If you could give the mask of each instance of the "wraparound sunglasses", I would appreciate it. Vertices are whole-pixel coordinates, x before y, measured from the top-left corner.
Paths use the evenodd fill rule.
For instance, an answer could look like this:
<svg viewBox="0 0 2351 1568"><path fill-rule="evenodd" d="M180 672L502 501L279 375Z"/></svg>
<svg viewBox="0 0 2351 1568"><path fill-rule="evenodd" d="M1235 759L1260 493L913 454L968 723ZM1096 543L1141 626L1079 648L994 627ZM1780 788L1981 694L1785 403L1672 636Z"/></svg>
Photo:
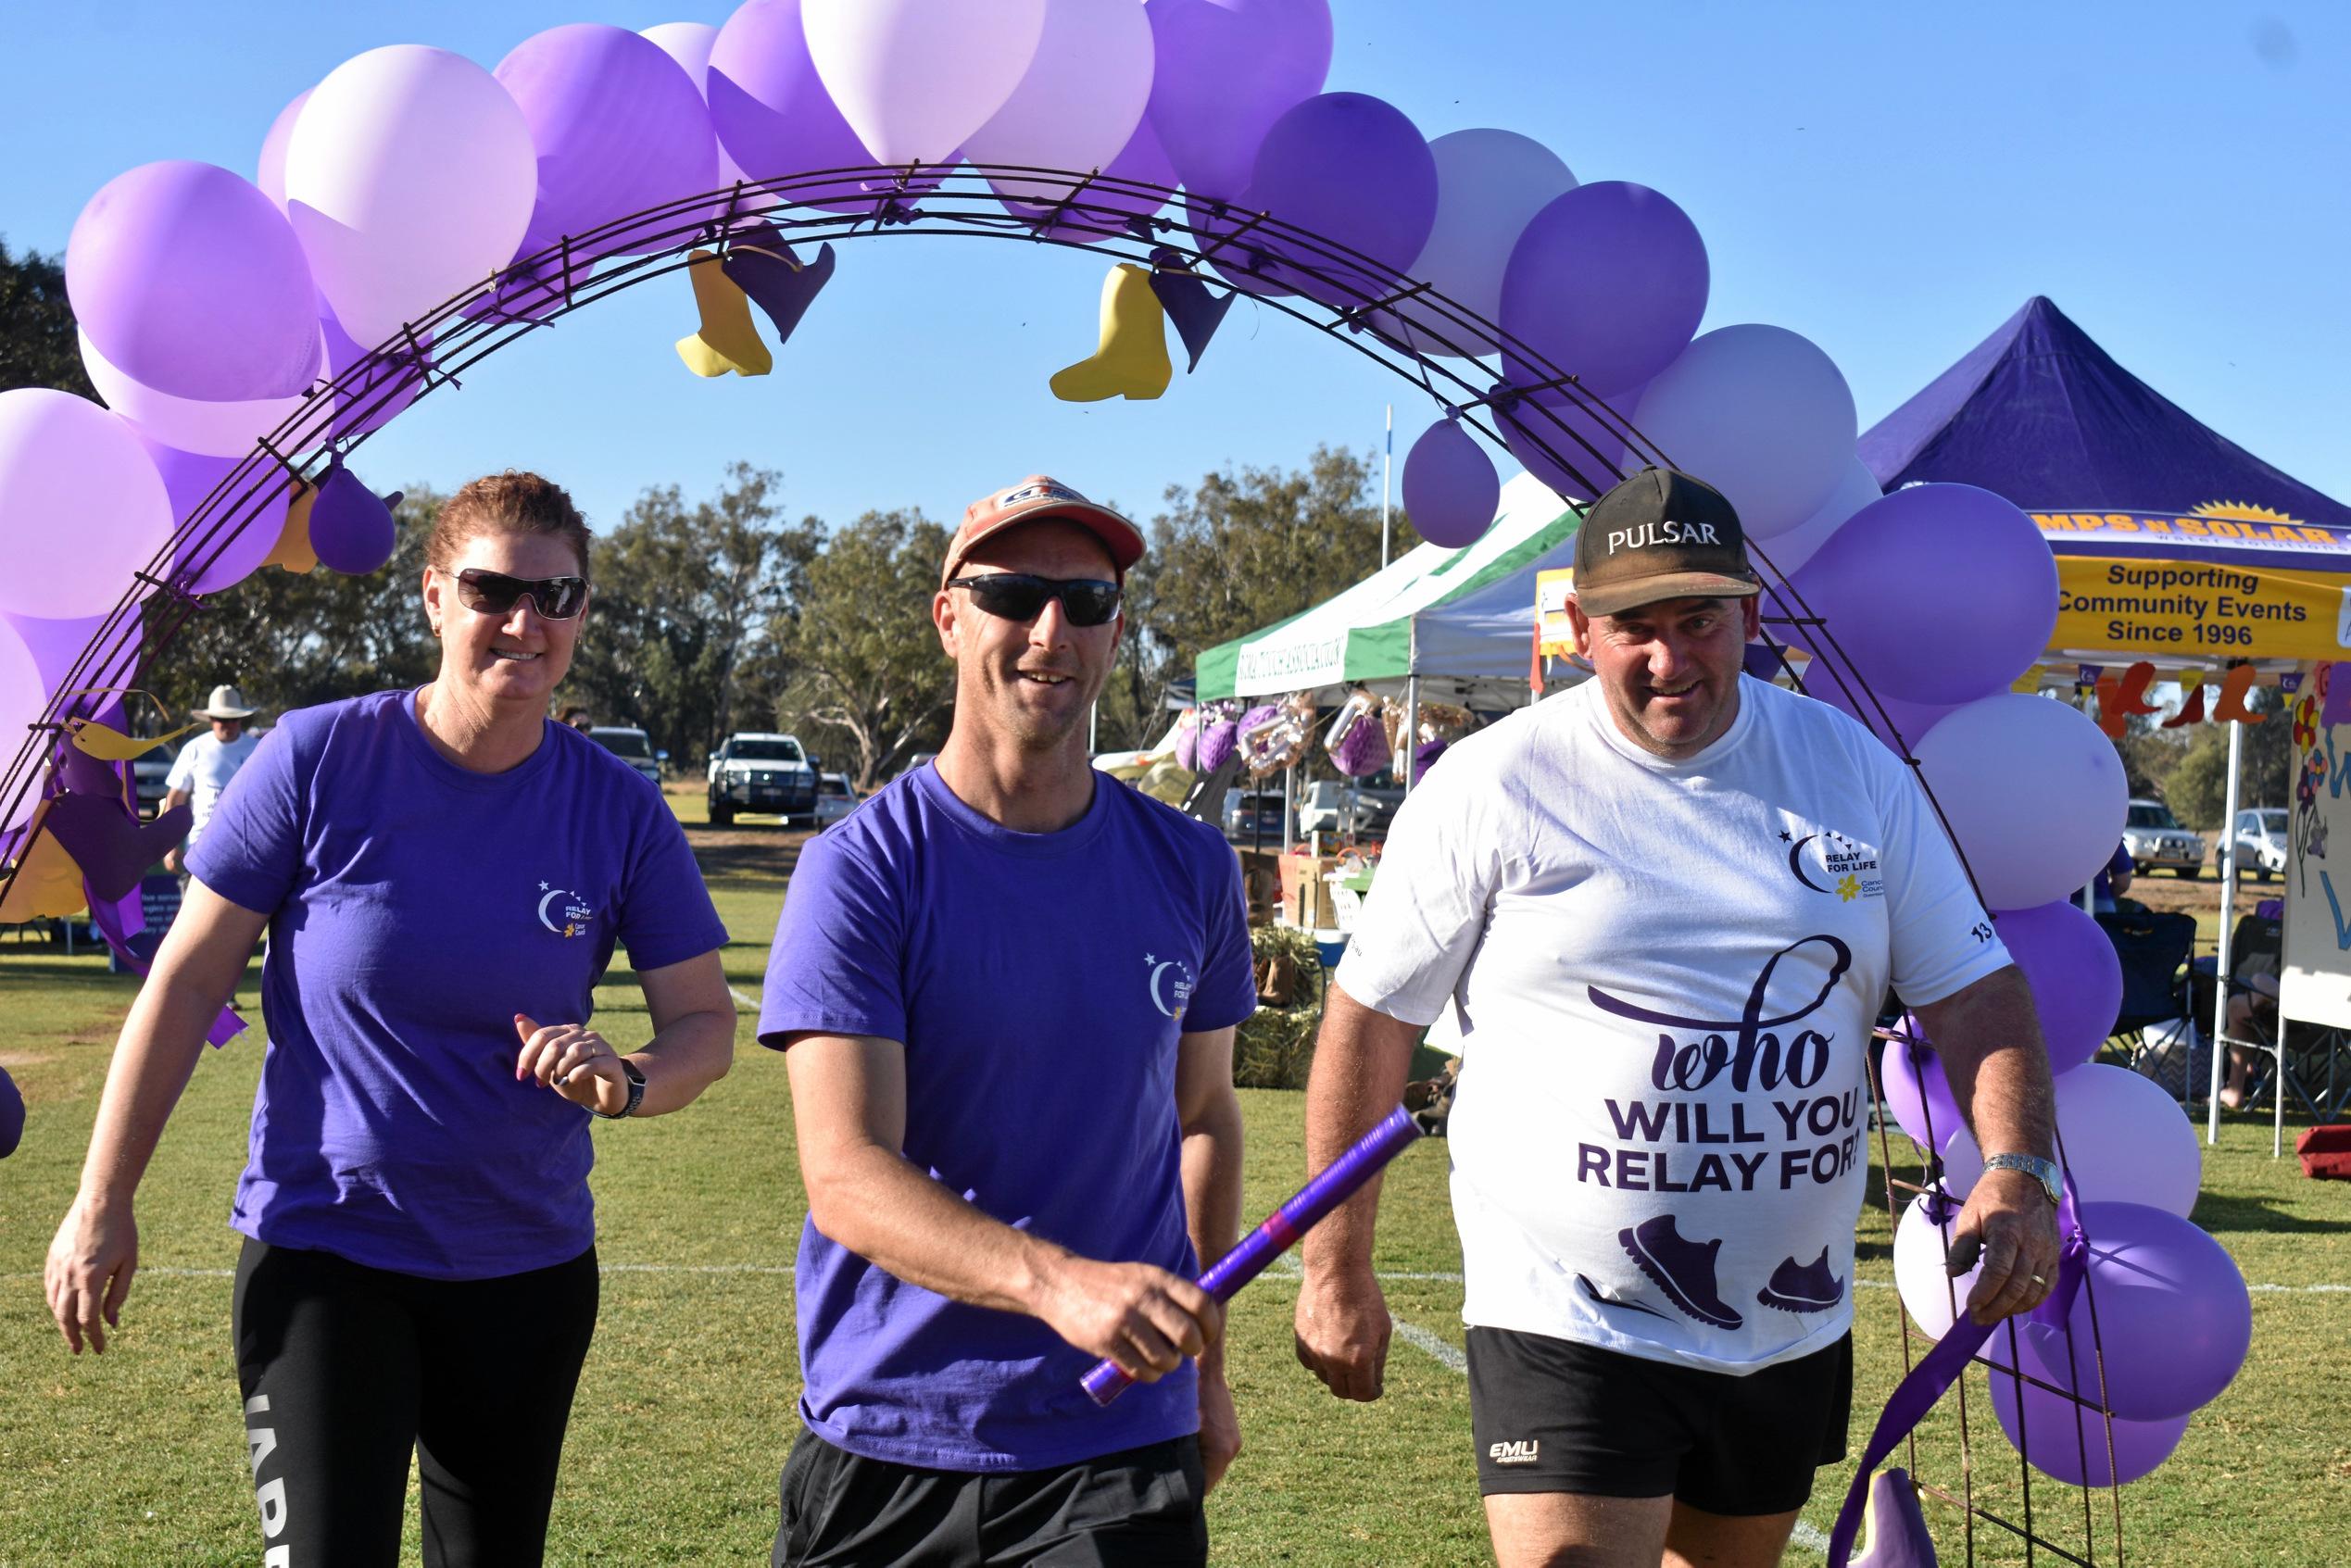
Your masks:
<svg viewBox="0 0 2351 1568"><path fill-rule="evenodd" d="M1098 627L1110 621L1118 612L1123 591L1117 583L1089 579L1051 579L1026 573L994 573L951 579L947 587L966 589L982 610L993 616L1022 622L1034 621L1049 599L1059 598L1071 625L1078 627Z"/></svg>

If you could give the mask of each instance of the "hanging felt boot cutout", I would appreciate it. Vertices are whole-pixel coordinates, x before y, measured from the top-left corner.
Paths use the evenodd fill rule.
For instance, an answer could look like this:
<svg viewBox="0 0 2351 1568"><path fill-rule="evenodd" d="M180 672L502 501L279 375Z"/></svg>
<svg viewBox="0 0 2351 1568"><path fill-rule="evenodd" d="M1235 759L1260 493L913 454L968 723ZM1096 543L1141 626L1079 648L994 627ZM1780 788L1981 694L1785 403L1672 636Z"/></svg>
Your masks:
<svg viewBox="0 0 2351 1568"><path fill-rule="evenodd" d="M1172 365L1165 345L1165 315L1152 288L1150 273L1140 266L1124 263L1115 266L1105 280L1100 300L1100 345L1094 355L1054 374L1050 384L1055 397L1071 402L1098 401L1122 395L1131 400L1152 400L1163 395L1172 381Z"/></svg>
<svg viewBox="0 0 2351 1568"><path fill-rule="evenodd" d="M745 291L726 276L722 260L713 251L693 251L688 272L701 322L698 332L677 340L676 350L687 368L698 377L717 377L732 371L745 377L769 374L773 358L755 328Z"/></svg>

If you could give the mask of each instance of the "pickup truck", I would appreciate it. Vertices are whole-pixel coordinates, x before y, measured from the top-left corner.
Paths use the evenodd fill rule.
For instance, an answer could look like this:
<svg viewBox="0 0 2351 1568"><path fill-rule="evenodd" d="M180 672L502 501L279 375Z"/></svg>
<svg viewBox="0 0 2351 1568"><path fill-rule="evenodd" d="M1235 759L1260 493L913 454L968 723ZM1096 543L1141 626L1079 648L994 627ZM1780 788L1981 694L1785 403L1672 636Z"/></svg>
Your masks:
<svg viewBox="0 0 2351 1568"><path fill-rule="evenodd" d="M739 733L730 736L710 757L708 771L708 816L713 824L727 825L743 812L778 815L788 824L796 818L813 823L818 820L818 771L795 735L771 733Z"/></svg>

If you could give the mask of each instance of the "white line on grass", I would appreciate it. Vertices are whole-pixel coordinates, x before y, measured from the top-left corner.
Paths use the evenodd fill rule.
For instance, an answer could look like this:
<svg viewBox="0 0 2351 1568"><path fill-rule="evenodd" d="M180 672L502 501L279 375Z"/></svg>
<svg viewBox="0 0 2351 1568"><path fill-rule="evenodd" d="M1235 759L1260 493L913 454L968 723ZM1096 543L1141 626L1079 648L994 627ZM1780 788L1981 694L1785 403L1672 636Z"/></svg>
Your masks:
<svg viewBox="0 0 2351 1568"><path fill-rule="evenodd" d="M748 1008L755 1008L759 1005L750 997L735 987L729 985L730 996L738 1006Z"/></svg>
<svg viewBox="0 0 2351 1568"><path fill-rule="evenodd" d="M1396 1332L1401 1337L1455 1373L1465 1374L1467 1370L1465 1354L1432 1332L1390 1314Z"/></svg>

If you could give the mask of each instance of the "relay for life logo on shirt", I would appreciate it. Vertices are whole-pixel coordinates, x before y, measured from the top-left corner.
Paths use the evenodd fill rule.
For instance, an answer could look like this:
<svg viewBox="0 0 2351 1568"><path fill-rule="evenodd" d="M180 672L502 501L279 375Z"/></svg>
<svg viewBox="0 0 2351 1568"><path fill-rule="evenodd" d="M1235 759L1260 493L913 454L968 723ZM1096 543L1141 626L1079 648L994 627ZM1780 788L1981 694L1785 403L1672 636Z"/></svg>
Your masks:
<svg viewBox="0 0 2351 1568"><path fill-rule="evenodd" d="M543 880L538 883L539 897L536 905L536 920L546 929L566 939L584 935L595 916L595 911L577 892L554 886Z"/></svg>
<svg viewBox="0 0 2351 1568"><path fill-rule="evenodd" d="M1146 953L1144 961L1149 967L1147 987L1151 1005L1165 1016L1180 1022L1196 986L1196 979L1190 968L1179 960L1161 960L1155 954Z"/></svg>
<svg viewBox="0 0 2351 1568"><path fill-rule="evenodd" d="M1784 826L1777 836L1784 848L1789 871L1805 887L1849 903L1859 897L1882 898L1885 889L1878 848L1826 828L1801 832Z"/></svg>

